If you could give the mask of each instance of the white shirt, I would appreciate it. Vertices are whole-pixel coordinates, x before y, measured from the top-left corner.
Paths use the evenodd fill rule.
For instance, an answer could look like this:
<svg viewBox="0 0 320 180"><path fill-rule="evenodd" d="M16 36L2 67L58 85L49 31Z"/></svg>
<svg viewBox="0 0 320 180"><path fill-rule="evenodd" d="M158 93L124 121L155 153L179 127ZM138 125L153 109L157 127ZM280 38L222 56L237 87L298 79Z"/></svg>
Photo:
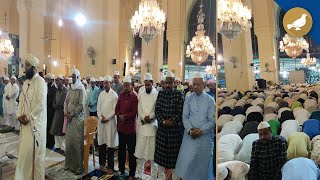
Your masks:
<svg viewBox="0 0 320 180"><path fill-rule="evenodd" d="M254 141L259 139L259 137L258 133L254 133L246 135L242 142L242 146L239 152L236 156L235 159L246 163L250 163L251 159L252 148L252 144Z"/></svg>
<svg viewBox="0 0 320 180"><path fill-rule="evenodd" d="M218 162L219 163L234 160L234 158L235 154L239 151L242 140L239 135L235 134L228 134L219 138L217 146Z"/></svg>
<svg viewBox="0 0 320 180"><path fill-rule="evenodd" d="M155 106L158 94L158 93L153 87L152 90L149 95L144 91L139 94L138 99L138 123L137 121L138 127L138 131L137 129L138 134L145 136L154 136L156 135L157 125L157 121L153 118L155 118ZM144 116L149 116L150 119L154 119L155 120L151 123L142 125L141 120L142 120L146 117Z"/></svg>
<svg viewBox="0 0 320 180"><path fill-rule="evenodd" d="M299 122L295 120L287 120L282 123L281 128L282 129L280 135L284 137L286 139L288 139L289 136L295 132L300 132L301 130L300 125L299 127Z"/></svg>
<svg viewBox="0 0 320 180"><path fill-rule="evenodd" d="M241 130L243 127L242 123L238 121L232 121L225 123L220 133L218 133L218 139L222 136L228 134L239 134Z"/></svg>
<svg viewBox="0 0 320 180"><path fill-rule="evenodd" d="M8 100L5 99L5 96L3 100L7 103L5 103L6 105L7 110L6 108L7 115L8 114L15 114L17 111L17 105L18 107L17 99L19 95L19 86L15 83L11 85L8 90L8 95L10 99Z"/></svg>
<svg viewBox="0 0 320 180"><path fill-rule="evenodd" d="M113 148L117 146L118 146L118 138L116 122L115 115L115 108L118 100L118 96L116 92L110 88L108 94L105 90L101 92L98 98L97 107L97 113L99 121L98 124L98 145L106 144L109 147ZM106 117L107 120L110 120L106 123L101 123L102 116Z"/></svg>
<svg viewBox="0 0 320 180"><path fill-rule="evenodd" d="M245 178L248 173L250 169L250 165L240 161L231 161L227 162L219 164L219 166L224 166L226 167L230 170L231 178L229 179L234 180L245 180Z"/></svg>
<svg viewBox="0 0 320 180"><path fill-rule="evenodd" d="M6 100L6 96L7 96L9 95L11 86L12 86L10 82L5 86L4 90L3 99L3 110L4 114L9 114L7 113L8 105L8 101Z"/></svg>

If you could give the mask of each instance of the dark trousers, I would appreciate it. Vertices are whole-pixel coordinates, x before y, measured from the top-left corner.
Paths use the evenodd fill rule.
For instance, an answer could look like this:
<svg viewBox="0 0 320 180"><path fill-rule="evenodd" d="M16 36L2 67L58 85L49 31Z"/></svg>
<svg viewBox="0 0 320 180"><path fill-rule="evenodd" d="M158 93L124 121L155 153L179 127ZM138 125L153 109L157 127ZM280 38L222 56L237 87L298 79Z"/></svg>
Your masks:
<svg viewBox="0 0 320 180"><path fill-rule="evenodd" d="M90 112L89 110L89 115L92 116L98 117L97 116L97 112Z"/></svg>
<svg viewBox="0 0 320 180"><path fill-rule="evenodd" d="M54 135L50 134L50 131L53 119L52 119L53 117L49 118L47 120L47 140L46 147L49 148L53 148L55 144L54 137Z"/></svg>
<svg viewBox="0 0 320 180"><path fill-rule="evenodd" d="M103 166L103 168L106 164L106 148L107 148L106 144L103 144L99 146L99 162L100 166ZM114 170L114 148L108 148L107 153L108 153L107 158L108 156L107 162L108 160L108 169L110 169Z"/></svg>
<svg viewBox="0 0 320 180"><path fill-rule="evenodd" d="M120 132L118 132L119 136L119 148L118 152L119 170L122 173L126 172L125 171L126 152L127 147L128 148L129 158L129 167L130 171L129 172L129 176L134 177L135 177L136 165L136 158L134 155L136 143L136 134L124 134Z"/></svg>

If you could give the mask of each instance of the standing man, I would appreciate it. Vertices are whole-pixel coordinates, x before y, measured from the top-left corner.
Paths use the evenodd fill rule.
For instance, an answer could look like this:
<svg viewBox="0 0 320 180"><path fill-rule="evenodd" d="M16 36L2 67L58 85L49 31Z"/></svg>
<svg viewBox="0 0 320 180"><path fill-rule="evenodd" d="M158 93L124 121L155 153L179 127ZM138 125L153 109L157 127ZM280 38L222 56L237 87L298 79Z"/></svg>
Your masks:
<svg viewBox="0 0 320 180"><path fill-rule="evenodd" d="M281 137L272 136L270 125L266 122L261 122L258 126L259 140L254 141L252 147L251 159L250 166L250 170L248 176L248 180L271 180L269 179L277 180L281 180L281 170L283 166L287 160L287 147L285 139Z"/></svg>
<svg viewBox="0 0 320 180"><path fill-rule="evenodd" d="M136 158L134 155L136 143L136 120L138 101L136 94L132 91L131 77L125 77L123 81L124 83L124 91L120 95L116 107L115 112L117 116L117 126L119 137L119 148L118 152L119 164L119 170L121 174L125 173L126 149L128 149L129 157L129 167L130 171L128 180L133 180L135 176L136 166Z"/></svg>
<svg viewBox="0 0 320 180"><path fill-rule="evenodd" d="M215 99L216 89L216 85L214 80L212 79L208 81L207 86L209 89L210 90L207 92L205 92Z"/></svg>
<svg viewBox="0 0 320 180"><path fill-rule="evenodd" d="M54 137L50 132L51 127L53 120L55 112L55 108L53 107L53 103L57 89L54 83L55 75L51 73L50 72L47 76L48 89L47 100L47 142L46 147L50 149L54 147L55 141L54 142Z"/></svg>
<svg viewBox="0 0 320 180"><path fill-rule="evenodd" d="M172 72L168 72L166 76L165 83L166 85L164 90L159 92L155 108L155 112L159 125L157 130L155 148L155 162L159 165L159 179L165 179L164 172L165 168L172 169L172 179L174 180L178 179L174 172L175 167L182 139L181 127L183 104L183 94L175 89L174 88L174 75Z"/></svg>
<svg viewBox="0 0 320 180"><path fill-rule="evenodd" d="M15 173L15 178L16 180L20 179L29 180L33 179L37 180L41 180L45 179L45 163L44 165L46 146L46 139L47 117L47 87L44 79L39 76L36 69L39 65L39 60L35 57L29 53L25 60L25 70L27 79L23 86L23 91L20 97L18 109L17 114L18 120L21 124L20 131L20 140L18 158Z"/></svg>
<svg viewBox="0 0 320 180"><path fill-rule="evenodd" d="M89 106L88 104L89 110L89 114L90 116L94 116L97 117L97 104L99 93L99 87L97 87L95 83L97 81L93 78L91 78L90 81L91 86L89 94Z"/></svg>
<svg viewBox="0 0 320 180"><path fill-rule="evenodd" d="M181 177L185 180L192 180L196 179L201 180L207 180L209 172L209 167L211 156L213 140L212 135L214 127L215 113L215 102L213 98L209 95L203 92L205 85L202 77L200 73L196 73L193 79L194 91L190 96L186 97L183 108L183 124L185 129L183 139L178 158L175 171L176 175Z"/></svg>
<svg viewBox="0 0 320 180"><path fill-rule="evenodd" d="M62 75L58 75L56 79L57 88L53 102L54 114L52 123L50 131L50 134L54 136L55 146L56 147L58 152L64 153L65 149L65 134L61 131L63 130L64 118L64 111L63 113L64 107L64 103L66 96L67 90L63 85L63 77Z"/></svg>
<svg viewBox="0 0 320 180"><path fill-rule="evenodd" d="M151 73L146 73L144 77L144 83L145 91L140 92L139 96L138 109L138 118L137 143L134 156L138 158L137 164L137 168L138 178L142 179L142 174L144 174L144 167L145 161L150 160L151 164L151 179L157 179L157 168L154 162L155 140L156 133L157 127L157 121L155 118L155 106L158 94L157 90L153 86L153 79Z"/></svg>
<svg viewBox="0 0 320 180"><path fill-rule="evenodd" d="M83 85L80 80L80 73L78 69L73 69L72 76L72 82L73 82L66 98L65 105L65 110L64 114L68 119L68 123L66 135L66 140L65 163L65 169L70 169L73 173L77 175L82 174L83 170L83 163L84 141L84 109L86 97L86 93Z"/></svg>
<svg viewBox="0 0 320 180"><path fill-rule="evenodd" d="M8 82L10 81L9 77L5 77L4 80L5 88L4 86L3 97L4 98L2 103L3 107L3 125L10 126L10 124L8 124L8 115L7 111L8 107L8 101L6 100L6 96L10 95L9 94L10 89L11 85L12 84Z"/></svg>
<svg viewBox="0 0 320 180"><path fill-rule="evenodd" d="M4 98L6 98L7 106L7 118L6 120L8 125L13 129L19 130L19 125L16 116L16 114L18 106L17 99L19 95L19 87L16 83L16 77L14 76L12 76L10 80L11 80L11 84L8 95Z"/></svg>
<svg viewBox="0 0 320 180"><path fill-rule="evenodd" d="M112 85L112 89L116 92L117 92L118 95L120 95L120 94L123 90L124 88L120 81L120 78L119 73L120 72L116 71L114 73L114 81Z"/></svg>
<svg viewBox="0 0 320 180"><path fill-rule="evenodd" d="M115 110L118 100L118 96L115 91L111 89L112 77L107 75L104 79L105 90L101 92L99 96L97 109L99 122L98 125L98 134L99 156L99 162L101 170L105 170L106 160L106 149L108 146L108 167L107 174L114 174L114 152L115 148L119 145L118 138L117 127L115 117Z"/></svg>
<svg viewBox="0 0 320 180"><path fill-rule="evenodd" d="M3 97L5 85L3 82L2 76L0 79L0 125L4 124L3 123Z"/></svg>

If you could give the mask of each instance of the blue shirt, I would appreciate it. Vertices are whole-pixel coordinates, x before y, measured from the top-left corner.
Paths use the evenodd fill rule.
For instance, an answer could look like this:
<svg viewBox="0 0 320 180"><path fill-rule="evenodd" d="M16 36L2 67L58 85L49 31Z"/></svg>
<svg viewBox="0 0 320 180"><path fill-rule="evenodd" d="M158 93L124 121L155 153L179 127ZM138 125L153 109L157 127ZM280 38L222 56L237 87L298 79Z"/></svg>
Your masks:
<svg viewBox="0 0 320 180"><path fill-rule="evenodd" d="M317 179L319 175L319 170L315 162L309 159L301 157L297 158L295 158L285 163L281 170L282 172L282 180L317 180Z"/></svg>
<svg viewBox="0 0 320 180"><path fill-rule="evenodd" d="M209 92L205 92L215 99L215 93L210 91L207 91Z"/></svg>
<svg viewBox="0 0 320 180"><path fill-rule="evenodd" d="M193 92L190 96L186 97L184 104L183 111L183 124L185 128L183 139L178 157L175 171L178 176L183 177L184 180L204 179L208 179L208 175L211 174L212 176L213 168L213 164L210 167L210 161L213 163L212 155L213 143L213 137L215 114L215 101L211 96L206 93L202 93L198 96ZM191 128L200 128L204 134L199 137L193 140L188 133Z"/></svg>
<svg viewBox="0 0 320 180"><path fill-rule="evenodd" d="M97 112L97 104L98 98L100 91L98 87L96 86L93 87L95 88L90 87L89 100L89 105L93 106L89 108L89 111L92 112Z"/></svg>
<svg viewBox="0 0 320 180"><path fill-rule="evenodd" d="M305 121L302 128L304 133L306 133L311 139L316 136L320 134L320 121L315 119L310 119L306 121Z"/></svg>

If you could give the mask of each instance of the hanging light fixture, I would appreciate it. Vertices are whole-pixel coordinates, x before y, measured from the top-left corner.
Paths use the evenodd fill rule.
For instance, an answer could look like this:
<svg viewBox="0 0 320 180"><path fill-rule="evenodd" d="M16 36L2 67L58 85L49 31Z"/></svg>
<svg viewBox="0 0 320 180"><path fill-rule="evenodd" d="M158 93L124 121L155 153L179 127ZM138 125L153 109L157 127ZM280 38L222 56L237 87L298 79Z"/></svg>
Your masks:
<svg viewBox="0 0 320 180"><path fill-rule="evenodd" d="M302 54L303 49L307 51L309 51L309 45L307 41L302 37L293 37L287 34L286 33L281 42L280 40L280 52L286 52L286 54L290 57L294 59Z"/></svg>
<svg viewBox="0 0 320 180"><path fill-rule="evenodd" d="M199 8L200 6L200 9L197 16L198 20L198 22L197 31L195 32L196 36L194 36L190 42L190 45L187 46L186 55L187 57L191 57L192 61L198 65L199 66L204 62L206 61L209 55L214 56L215 52L215 49L210 41L209 37L205 35L204 25L203 24L205 16L203 12L203 7L202 0L201 1Z"/></svg>
<svg viewBox="0 0 320 180"><path fill-rule="evenodd" d="M302 58L301 61L302 64L306 66L310 66L315 65L317 60L315 60L317 59L313 57L313 58L310 57L310 53L308 51L307 56L306 58Z"/></svg>
<svg viewBox="0 0 320 180"><path fill-rule="evenodd" d="M6 22L7 18L6 17L6 12L4 18L5 25L4 27L4 31L1 31L0 36L0 50L1 56L3 60L7 60L12 56L14 52L14 48L12 44L11 40L9 36L9 34L6 29Z"/></svg>
<svg viewBox="0 0 320 180"><path fill-rule="evenodd" d="M129 73L132 77L136 75L139 71L139 70L134 67L136 66L133 66L129 68Z"/></svg>
<svg viewBox="0 0 320 180"><path fill-rule="evenodd" d="M157 1L158 0L142 0L139 4L139 8L135 13L131 20L130 19L131 29L134 36L138 34L140 38L144 39L148 45L151 41L156 35L161 33L165 28L166 16L163 10L161 10Z"/></svg>
<svg viewBox="0 0 320 180"><path fill-rule="evenodd" d="M219 32L221 34L227 38L231 41L236 37L243 31L245 31L251 28L252 27L251 20L252 16L251 11L248 7L243 5L241 1L242 0L219 0L217 9L218 11L217 15Z"/></svg>

